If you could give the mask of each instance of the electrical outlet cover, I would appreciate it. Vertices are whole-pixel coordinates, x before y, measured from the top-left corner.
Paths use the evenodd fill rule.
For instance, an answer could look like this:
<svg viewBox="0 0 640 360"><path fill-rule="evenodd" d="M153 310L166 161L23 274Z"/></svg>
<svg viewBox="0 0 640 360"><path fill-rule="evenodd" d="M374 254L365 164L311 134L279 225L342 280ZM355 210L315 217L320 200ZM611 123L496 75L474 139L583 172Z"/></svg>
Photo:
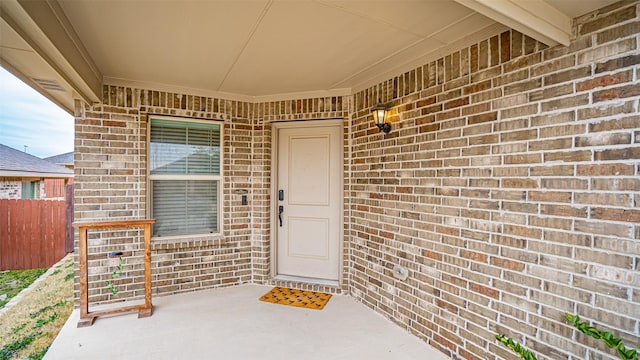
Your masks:
<svg viewBox="0 0 640 360"><path fill-rule="evenodd" d="M406 280L408 277L408 271L406 268L399 265L395 265L393 269L393 276L398 279L402 281Z"/></svg>

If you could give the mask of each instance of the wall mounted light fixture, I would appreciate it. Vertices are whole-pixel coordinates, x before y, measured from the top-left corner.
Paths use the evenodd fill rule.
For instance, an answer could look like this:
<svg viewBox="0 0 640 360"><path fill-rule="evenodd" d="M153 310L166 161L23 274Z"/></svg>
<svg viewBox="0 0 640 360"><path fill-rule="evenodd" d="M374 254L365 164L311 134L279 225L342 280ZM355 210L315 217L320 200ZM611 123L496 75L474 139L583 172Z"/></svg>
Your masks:
<svg viewBox="0 0 640 360"><path fill-rule="evenodd" d="M375 124L379 129L380 131L388 134L391 130L391 125L387 122L385 122L386 116L388 112L387 106L379 103L379 104L372 108L372 112L374 117Z"/></svg>

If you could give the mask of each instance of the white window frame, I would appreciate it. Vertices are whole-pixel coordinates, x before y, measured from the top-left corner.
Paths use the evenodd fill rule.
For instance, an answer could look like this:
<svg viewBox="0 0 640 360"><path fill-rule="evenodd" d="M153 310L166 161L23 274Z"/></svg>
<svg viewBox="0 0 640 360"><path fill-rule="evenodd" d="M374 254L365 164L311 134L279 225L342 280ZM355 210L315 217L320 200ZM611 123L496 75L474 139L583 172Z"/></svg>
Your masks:
<svg viewBox="0 0 640 360"><path fill-rule="evenodd" d="M154 115L149 114L147 124L147 185L148 193L147 212L153 219L153 180L218 180L218 186L217 193L218 199L217 203L218 207L217 216L218 231L214 233L206 233L163 236L153 236L151 240L178 240L183 239L188 240L196 238L201 238L220 237L223 232L223 207L224 169L224 121L220 120L211 120L195 118L188 118ZM216 175L185 175L163 174L151 174L151 124L152 120L164 120L189 123L216 124L220 126L220 174Z"/></svg>

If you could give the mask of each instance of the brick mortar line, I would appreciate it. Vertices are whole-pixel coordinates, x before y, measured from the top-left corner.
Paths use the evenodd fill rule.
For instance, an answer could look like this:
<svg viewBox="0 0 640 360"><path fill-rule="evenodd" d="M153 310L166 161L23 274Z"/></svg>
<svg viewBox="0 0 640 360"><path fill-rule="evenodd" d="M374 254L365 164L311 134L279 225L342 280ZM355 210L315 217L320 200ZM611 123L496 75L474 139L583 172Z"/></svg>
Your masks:
<svg viewBox="0 0 640 360"><path fill-rule="evenodd" d="M541 200L511 200L499 198L471 197L463 196L428 194L403 194L418 198L437 198L442 200L449 199L455 199L476 201L503 202L522 202L534 205L556 205L576 207L593 207L636 208L632 205L628 206L591 203L576 203L574 199L570 202L557 202ZM568 189L525 188L505 188L495 187L491 188L483 187L465 187L465 189L476 190L491 190L521 192L543 192L555 193L555 192L579 194L590 194L589 189L583 189L578 190ZM373 202L386 201L398 204L402 204L413 205L415 201L390 200L372 199L367 198L362 201L354 203L356 205L364 205L372 208L386 209L386 207L381 205L367 204L367 202ZM498 212L505 212L508 210L494 209L487 209L479 207L472 207L468 205L466 207L442 205L441 200L439 204L431 203L426 203L421 205L428 206L438 206L450 209L475 209L493 213ZM628 195L635 194L638 192L629 190L625 191L609 192L597 190L608 195ZM412 185L417 188L434 188L429 185L421 186L417 185ZM397 211L416 212L420 210L396 209ZM551 215L536 213L543 216L556 217L561 215ZM355 190L356 193L370 193L367 191ZM397 194L394 192L378 192L382 194ZM426 213L441 216L453 216L433 213ZM401 218L397 216L380 214L380 215ZM442 186L450 188L459 188L455 186ZM635 176L628 176L627 178L635 179ZM364 215L364 211L356 210ZM573 218L584 219L579 217L570 217ZM524 212L527 214L534 214L529 212ZM408 219L417 221L420 219Z"/></svg>
<svg viewBox="0 0 640 360"><path fill-rule="evenodd" d="M427 144L448 141L458 141L462 139L470 139L484 136L493 135L510 134L516 132L531 130L538 130L571 126L585 126L584 132L561 135L557 135L542 137L539 135L532 139L503 141L492 143L475 144L464 147L442 147L429 150L435 152L444 150L463 149L471 147L490 146L499 146L513 144L558 140L580 137L588 135L611 134L633 131L635 129L616 129L601 131L588 131L588 125L634 117L633 113L629 113L628 116L606 119L608 118L601 118L587 122L583 120L569 123L562 123L545 126L522 127L511 129L486 132L453 138L438 138L420 143ZM577 148L573 143L571 148L540 150L531 152L527 151L516 152L519 153L541 153L566 151L572 149L581 149L604 148L605 145L581 146ZM421 144L417 143L408 143L403 145L394 144L390 144L386 146L381 146L375 149L395 149L399 146L417 146ZM416 133L409 135L396 138L398 139L410 139L429 133ZM383 154L358 158L371 159L375 159L385 154ZM363 148L354 150L357 152L367 152L374 149ZM634 145L634 143L626 144L615 144L612 146L627 146ZM389 155L407 154L411 152L407 151L394 153ZM367 146L367 143L354 145L357 147ZM415 125L416 130L421 126ZM430 133L437 135L435 131ZM519 119L514 117L514 121ZM462 129L466 127L461 127L457 129ZM455 130L455 128L445 130ZM421 150L425 152L428 150Z"/></svg>
<svg viewBox="0 0 640 360"><path fill-rule="evenodd" d="M505 301L501 295L498 299L473 291L470 287L471 283L487 287L491 287L492 285L475 282L467 281L467 286L465 287L449 284L453 288L461 290L469 291L488 300L490 303L505 304L513 307L515 305ZM591 305L595 298L589 299L589 301L585 302L552 294L551 296L561 299L567 300L575 305L586 304ZM535 312L523 310L521 310L527 314L535 314L540 315L539 311L544 307L556 309L561 309L551 304L543 303L539 303L540 309ZM507 294L515 298L524 299L528 301L534 301L529 294L524 297L516 295ZM521 285L505 279L501 276L500 278L492 277L489 279L496 280L500 280L510 284ZM545 290L541 288L537 289L529 288L537 293L542 294L546 294ZM441 288L439 290L455 297L460 296ZM472 300L465 299L468 303L472 303L480 307L484 306L483 305ZM491 322L499 323L499 321L494 321L485 317L480 314L474 314ZM451 304L459 308L469 310L469 306L459 306L455 304ZM420 288L405 284L409 289L418 290ZM625 314L618 314L624 317L632 320L634 319ZM500 295L505 294L504 290L500 289L497 289ZM570 286L570 284L551 282L564 286ZM616 300L627 300L617 297L612 297ZM361 274L367 278L371 276L364 273ZM448 273L446 273L457 277L459 274ZM435 295L432 295L433 300L439 297ZM489 309L496 310L493 306L489 306ZM468 320L461 317L457 316L466 322ZM441 277L436 281L443 281ZM393 297L397 297L398 295L391 294ZM436 283L431 287L437 287ZM541 287L543 286L544 282L541 282ZM588 290L580 289L580 291L586 291ZM444 302L450 303L449 301L443 300ZM402 306L397 304L395 305Z"/></svg>
<svg viewBox="0 0 640 360"><path fill-rule="evenodd" d="M595 251L594 246L582 245L568 245L556 241L540 239L532 238L526 238L527 243L531 242L545 244L550 241L552 241L552 245L563 247L572 248L578 250ZM433 246L444 246L448 248L459 250L452 253L436 251L445 256L459 255L461 251L470 251L476 253L481 253L491 257L497 255L491 253L483 252L474 248L463 248L453 245L442 243L438 243ZM491 244L501 248L505 248L520 252L529 250L529 246L523 247L513 246L490 240L485 241L468 239L466 241L475 244ZM420 245L416 244L408 243L396 240L390 240L390 244L381 245L389 250L397 249L397 247L393 247L393 243L402 244L412 248L423 249ZM567 256L548 254L549 256L575 260L579 262L583 262L589 264L593 264L586 260L579 260L574 254ZM626 251L609 249L608 252L618 254L633 259L633 255L628 255ZM420 252L415 253L409 250L413 257L428 258ZM465 261L481 264L489 264L491 263L477 261L470 258L465 258ZM602 264L602 266L623 269L625 268ZM508 234L503 236L516 239L515 235ZM576 234L575 232L563 231L556 231L562 233ZM435 251L435 248L432 247L426 250ZM627 267L628 270L633 270L631 265L631 268ZM361 245L369 248L371 247L366 245ZM492 233L484 233L490 235ZM437 234L435 232L430 233Z"/></svg>
<svg viewBox="0 0 640 360"><path fill-rule="evenodd" d="M580 232L576 230L554 229L552 231L558 232L562 232L571 234L575 234L594 235L586 232ZM521 226L525 226L529 228L540 229L549 229L542 227L515 223L512 225ZM569 245L572 247L576 247L588 249L596 249L592 246ZM466 230L476 230L472 227L461 227L451 226L457 229ZM421 230L420 232L427 234L433 234L438 235L439 233L435 231L431 231ZM525 238L526 240L541 241L549 241L549 240L530 238ZM500 246L505 246L493 241L488 241L488 243L493 244ZM620 254L624 253L622 251L612 250L607 251ZM468 241L480 242L479 240L475 240L467 238L462 238ZM450 225L439 223L428 223L435 225L444 225L448 226ZM428 241L430 240L423 237L417 237L421 240ZM491 235L496 233L492 232L482 232L482 233ZM516 238L516 235L511 235L503 235L512 238ZM634 239L632 238L626 238L622 240L633 241ZM397 226L404 229L411 229L413 228L404 227L396 225ZM401 241L395 240L396 241L403 244L407 243ZM519 247L511 246L508 248L517 248ZM577 220L585 220L587 219L580 218ZM412 246L419 246L412 244L407 244ZM499 223L494 221L488 221L494 223ZM600 236L606 237L606 235L602 235ZM379 235L373 235L379 237ZM481 221L485 220L478 220Z"/></svg>
<svg viewBox="0 0 640 360"><path fill-rule="evenodd" d="M557 284L563 286L571 286L570 281L565 283L539 278L534 275L528 274L524 274L527 276L536 279L541 280L540 288L529 288L542 293L546 291L542 287L544 283L548 283ZM435 280L445 282L442 278L442 274L446 274L457 277L461 276L457 271L461 270L474 271L471 269L454 265L450 265L451 268L457 272L442 270L437 270L441 275ZM479 264L484 264L502 270L499 277L487 275L487 278L493 283L493 280L498 280L519 285L519 284L509 280L504 277L504 271L510 271L510 270L486 263L472 262ZM591 299L587 302L583 302L579 300L567 298L553 293L552 296L567 299L573 302L591 304ZM528 266L533 265L557 271L555 268L536 263L527 262ZM600 280L592 277L587 274L580 275L587 279L594 279L594 281ZM371 272L385 276L385 274L375 270L372 268L368 268ZM471 291L468 287L464 288L449 283L450 286ZM473 283L484 286L493 286L490 284L484 284L473 280ZM415 290L419 290L420 288L405 284L408 287ZM613 296L614 299L623 300L628 300L628 298L617 297ZM503 289L498 290L501 294L506 291ZM448 291L441 289L439 290L455 295ZM488 299L501 300L487 296ZM371 274L363 273L366 276L371 276ZM580 291L586 292L586 289L580 289ZM513 273L517 273L516 271L512 271ZM529 299L528 294L526 299ZM465 260L471 262L471 260ZM368 262L370 264L376 264Z"/></svg>

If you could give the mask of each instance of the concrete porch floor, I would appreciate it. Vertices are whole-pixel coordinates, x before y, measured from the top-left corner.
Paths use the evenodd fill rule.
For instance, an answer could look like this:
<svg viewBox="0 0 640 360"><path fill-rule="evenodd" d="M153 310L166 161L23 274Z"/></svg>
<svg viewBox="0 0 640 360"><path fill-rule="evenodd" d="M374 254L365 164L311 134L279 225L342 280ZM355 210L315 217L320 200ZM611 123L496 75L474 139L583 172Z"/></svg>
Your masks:
<svg viewBox="0 0 640 360"><path fill-rule="evenodd" d="M64 359L249 359L352 359L448 359L445 355L349 297L334 295L322 311L306 309L261 302L257 299L269 290L269 286L244 285L154 298L154 315L140 320L135 313L98 318L92 327L76 328L79 312L76 308L45 356L45 360Z"/></svg>

